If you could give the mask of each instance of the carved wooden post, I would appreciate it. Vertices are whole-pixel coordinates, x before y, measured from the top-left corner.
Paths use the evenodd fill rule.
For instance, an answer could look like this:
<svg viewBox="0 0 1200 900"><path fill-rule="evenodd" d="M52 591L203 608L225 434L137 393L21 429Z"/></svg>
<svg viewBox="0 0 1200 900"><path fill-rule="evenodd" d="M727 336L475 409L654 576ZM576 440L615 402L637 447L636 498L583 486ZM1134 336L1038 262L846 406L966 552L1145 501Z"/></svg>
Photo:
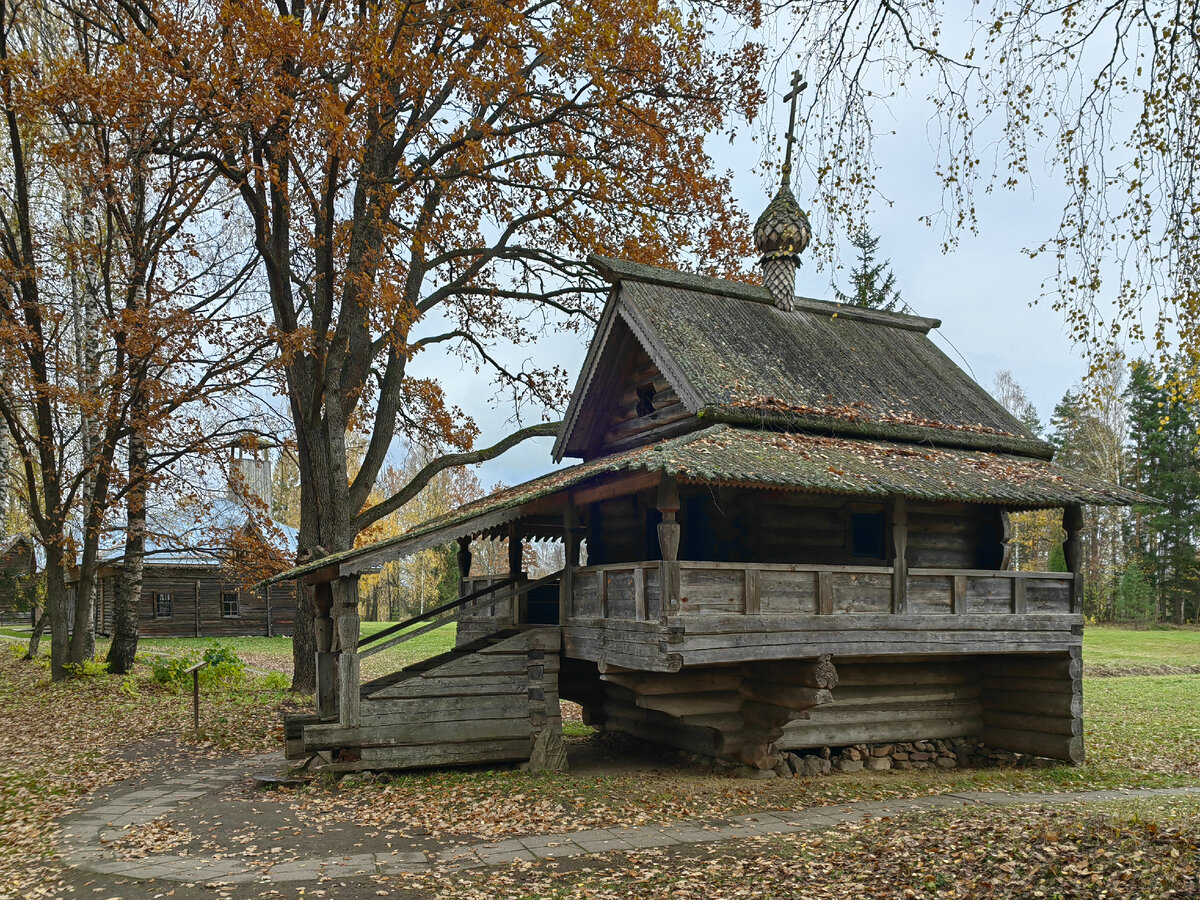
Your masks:
<svg viewBox="0 0 1200 900"><path fill-rule="evenodd" d="M657 507L662 516L662 520L657 527L658 537L662 560L660 564L660 587L665 611L669 613L678 612L680 600L680 578L678 560L678 554L680 542L680 526L676 519L680 506L677 482L673 477L664 475L659 485L657 503Z"/></svg>
<svg viewBox="0 0 1200 900"><path fill-rule="evenodd" d="M903 614L907 612L907 562L906 555L908 534L907 511L907 502L905 496L894 496L890 503L892 540L889 555L893 569L892 592L892 614Z"/></svg>
<svg viewBox="0 0 1200 900"><path fill-rule="evenodd" d="M472 560L472 555L470 549L471 540L470 535L458 538L458 548L456 558L457 565L460 577L459 592L460 597L464 596L467 592L465 588L470 575Z"/></svg>
<svg viewBox="0 0 1200 900"><path fill-rule="evenodd" d="M1085 525L1081 506L1077 504L1064 506L1063 525L1066 536L1062 546L1068 571L1074 576L1071 594L1071 612L1078 612L1082 603L1082 582L1081 563L1082 559L1080 533Z"/></svg>
<svg viewBox="0 0 1200 900"><path fill-rule="evenodd" d="M1001 554L1000 571L1009 570L1011 567L1011 560L1012 550L1011 546L1012 528L1010 515L1008 511L1002 509L1000 512L1000 532Z"/></svg>
<svg viewBox="0 0 1200 900"><path fill-rule="evenodd" d="M524 580L523 559L523 544L517 522L513 522L509 524L508 545L508 562L509 578L517 579L514 586ZM527 618L523 614L528 597L527 595L515 596L510 600L511 621L514 625L522 622Z"/></svg>
<svg viewBox="0 0 1200 900"><path fill-rule="evenodd" d="M563 509L564 570L560 583L559 612L558 620L560 625L566 624L571 614L574 568L578 566L580 543L576 525L578 518L574 505L569 499Z"/></svg>
<svg viewBox="0 0 1200 900"><path fill-rule="evenodd" d="M335 596L337 600L337 628L339 644L339 663L338 720L342 726L356 726L360 724L360 664L357 647L360 635L358 575L338 578L335 587Z"/></svg>

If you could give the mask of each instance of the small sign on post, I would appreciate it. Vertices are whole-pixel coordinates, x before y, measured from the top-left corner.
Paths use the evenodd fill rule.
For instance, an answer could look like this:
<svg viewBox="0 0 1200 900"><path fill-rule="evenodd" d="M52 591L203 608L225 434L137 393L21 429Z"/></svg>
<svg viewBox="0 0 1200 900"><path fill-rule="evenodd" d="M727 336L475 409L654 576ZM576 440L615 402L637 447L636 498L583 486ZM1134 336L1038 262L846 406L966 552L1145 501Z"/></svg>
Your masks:
<svg viewBox="0 0 1200 900"><path fill-rule="evenodd" d="M199 701L199 670L208 665L207 661L203 660L186 669L184 674L191 673L193 682L193 699L194 731L198 733L200 724Z"/></svg>

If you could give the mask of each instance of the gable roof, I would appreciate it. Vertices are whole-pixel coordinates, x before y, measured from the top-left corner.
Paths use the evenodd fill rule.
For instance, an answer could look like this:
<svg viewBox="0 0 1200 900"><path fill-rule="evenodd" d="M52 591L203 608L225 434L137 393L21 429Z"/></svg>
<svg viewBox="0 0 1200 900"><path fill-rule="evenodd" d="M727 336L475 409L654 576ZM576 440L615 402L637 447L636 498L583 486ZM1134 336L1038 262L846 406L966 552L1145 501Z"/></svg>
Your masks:
<svg viewBox="0 0 1200 900"><path fill-rule="evenodd" d="M555 459L588 453L583 412L600 395L608 346L614 335L628 327L675 389L688 411L704 419L769 428L990 450L1050 459L1053 449L1033 435L928 339L928 331L941 324L937 320L797 297L794 311L778 310L765 288L592 256L591 262L614 285L554 449Z"/></svg>
<svg viewBox="0 0 1200 900"><path fill-rule="evenodd" d="M833 494L880 500L896 495L932 502L995 503L1011 509L1055 508L1069 504L1118 505L1155 502L1150 498L1043 459L983 451L783 432L715 424L693 433L590 460L495 492L421 524L394 538L321 558L268 579L266 585L336 566L342 575L367 572L386 562L467 536L483 533L527 514L530 504L557 496L567 503L566 492L602 477L622 473L663 473L681 481Z"/></svg>

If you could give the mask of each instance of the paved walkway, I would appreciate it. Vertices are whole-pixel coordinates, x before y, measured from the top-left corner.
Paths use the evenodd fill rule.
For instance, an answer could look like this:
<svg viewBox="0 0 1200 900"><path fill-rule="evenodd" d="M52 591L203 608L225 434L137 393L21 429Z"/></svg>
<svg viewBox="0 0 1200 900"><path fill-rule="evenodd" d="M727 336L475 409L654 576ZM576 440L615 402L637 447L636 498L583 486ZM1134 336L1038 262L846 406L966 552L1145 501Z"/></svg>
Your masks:
<svg viewBox="0 0 1200 900"><path fill-rule="evenodd" d="M748 837L828 829L842 823L929 810L959 809L963 807L1062 804L1200 793L1200 788L1121 790L1060 793L952 793L905 800L873 801L789 811L762 812L714 821L682 821L666 826L619 827L538 835L472 844L345 853L321 857L305 857L302 847L292 846L277 862L268 857L246 858L233 852L202 855L157 855L134 859L123 858L107 845L129 829L149 823L256 774L276 772L279 758L274 752L239 764L235 771L227 764L172 778L110 798L63 820L60 842L62 860L69 866L97 874L184 883L250 884L312 881L329 877L340 878L450 871L616 851L712 843Z"/></svg>

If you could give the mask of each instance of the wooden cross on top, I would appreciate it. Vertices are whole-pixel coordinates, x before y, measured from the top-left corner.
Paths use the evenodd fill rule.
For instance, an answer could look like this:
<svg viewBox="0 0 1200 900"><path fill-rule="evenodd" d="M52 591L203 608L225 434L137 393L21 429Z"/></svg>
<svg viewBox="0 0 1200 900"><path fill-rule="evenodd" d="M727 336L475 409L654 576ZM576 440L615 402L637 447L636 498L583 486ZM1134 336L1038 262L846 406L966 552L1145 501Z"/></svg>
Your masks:
<svg viewBox="0 0 1200 900"><path fill-rule="evenodd" d="M794 134L797 100L807 86L807 82L801 80L801 72L797 69L793 74L791 80L791 89L784 96L784 100L790 102L789 121L786 136L787 143L782 174L782 183L790 188L792 150L795 139Z"/></svg>

